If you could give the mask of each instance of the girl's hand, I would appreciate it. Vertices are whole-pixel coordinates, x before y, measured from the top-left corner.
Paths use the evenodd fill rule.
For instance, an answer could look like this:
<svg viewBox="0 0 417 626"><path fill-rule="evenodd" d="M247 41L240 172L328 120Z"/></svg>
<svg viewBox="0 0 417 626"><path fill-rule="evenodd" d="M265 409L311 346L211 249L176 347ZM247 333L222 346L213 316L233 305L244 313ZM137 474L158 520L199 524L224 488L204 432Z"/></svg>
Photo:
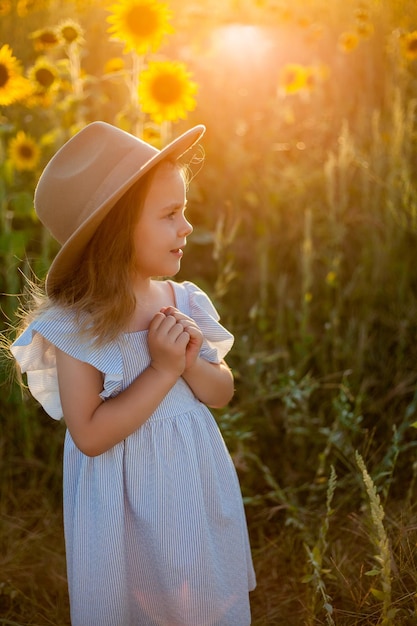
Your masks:
<svg viewBox="0 0 417 626"><path fill-rule="evenodd" d="M189 340L186 347L185 357L186 361L184 370L186 370L195 363L200 352L204 337L202 332L194 320L183 313L174 307L170 306L171 307L165 307L160 311L165 315L174 318L178 324L181 324L184 330L189 336Z"/></svg>
<svg viewBox="0 0 417 626"><path fill-rule="evenodd" d="M151 359L151 367L160 372L169 374L170 376L177 377L181 376L187 364L186 352L190 339L190 335L182 323L178 322L174 316L161 311L155 315L150 324L148 334L148 342Z"/></svg>

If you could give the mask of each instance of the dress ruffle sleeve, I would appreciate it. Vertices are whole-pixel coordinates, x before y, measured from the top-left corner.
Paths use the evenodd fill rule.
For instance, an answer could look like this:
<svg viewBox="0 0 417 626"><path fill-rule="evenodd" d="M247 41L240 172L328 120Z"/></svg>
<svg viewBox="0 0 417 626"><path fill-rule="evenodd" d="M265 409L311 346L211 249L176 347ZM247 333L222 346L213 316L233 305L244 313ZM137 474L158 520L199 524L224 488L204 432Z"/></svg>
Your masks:
<svg viewBox="0 0 417 626"><path fill-rule="evenodd" d="M234 340L234 336L219 323L220 317L210 298L198 287L192 282L185 281L181 284L188 294L189 310L189 315L197 324L201 330L204 336L204 341L200 353L203 358L211 362L220 363L233 346Z"/></svg>
<svg viewBox="0 0 417 626"><path fill-rule="evenodd" d="M73 357L90 364L103 373L103 389L99 396L103 399L107 398L116 393L121 387L123 375L123 367L121 351L117 342L111 342L100 348L95 348L90 341L80 342L80 328L73 314L56 307L48 310L31 323L21 335L15 340L10 349L21 369L27 376L27 382L30 392L52 418L58 420L63 417L63 413L60 400L56 364L56 347Z"/></svg>

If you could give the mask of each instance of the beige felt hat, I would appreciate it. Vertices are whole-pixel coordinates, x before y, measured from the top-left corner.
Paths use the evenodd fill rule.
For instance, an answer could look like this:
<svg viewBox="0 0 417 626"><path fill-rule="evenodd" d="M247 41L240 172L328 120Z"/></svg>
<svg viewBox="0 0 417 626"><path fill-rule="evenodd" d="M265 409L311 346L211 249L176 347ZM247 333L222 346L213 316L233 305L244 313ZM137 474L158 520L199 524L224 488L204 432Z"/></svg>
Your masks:
<svg viewBox="0 0 417 626"><path fill-rule="evenodd" d="M62 246L51 265L46 280L46 290L49 295L54 292L54 288L73 266L79 258L98 227L110 210L128 189L157 164L166 159L178 159L201 138L205 131L205 126L197 125L160 150L124 131L107 123L98 121L86 126L59 149L43 171L35 191L34 203L36 212L42 222L54 237Z"/></svg>

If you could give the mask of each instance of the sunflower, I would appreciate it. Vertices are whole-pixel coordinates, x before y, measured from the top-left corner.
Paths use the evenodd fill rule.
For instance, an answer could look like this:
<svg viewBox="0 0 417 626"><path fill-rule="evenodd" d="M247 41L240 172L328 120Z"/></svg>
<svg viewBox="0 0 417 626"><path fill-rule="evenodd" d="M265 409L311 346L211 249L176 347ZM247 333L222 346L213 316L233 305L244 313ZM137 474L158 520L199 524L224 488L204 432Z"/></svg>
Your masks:
<svg viewBox="0 0 417 626"><path fill-rule="evenodd" d="M303 88L304 89L312 93L319 85L323 83L329 78L330 70L328 66L324 64L318 65L311 65L305 67L305 84Z"/></svg>
<svg viewBox="0 0 417 626"><path fill-rule="evenodd" d="M34 86L35 94L40 95L53 91L58 87L59 81L59 77L58 72L54 65L45 57L39 57L34 64L28 71L28 77Z"/></svg>
<svg viewBox="0 0 417 626"><path fill-rule="evenodd" d="M123 58L121 57L111 57L113 58L108 59L104 67L104 74L111 74L118 73L124 70L125 68L125 62Z"/></svg>
<svg viewBox="0 0 417 626"><path fill-rule="evenodd" d="M34 139L23 131L19 131L15 137L10 140L8 148L8 155L11 162L15 169L19 171L33 171L37 166L39 162L41 153L39 148Z"/></svg>
<svg viewBox="0 0 417 626"><path fill-rule="evenodd" d="M5 16L11 13L11 8L12 8L11 4L11 0L0 0L0 16Z"/></svg>
<svg viewBox="0 0 417 626"><path fill-rule="evenodd" d="M171 15L167 5L161 2L154 0L122 0L110 7L111 14L107 19L111 25L108 30L113 39L121 40L125 42L125 51L132 50L141 55L145 54L150 50L155 51L159 47L164 36L169 33L174 32L169 22Z"/></svg>
<svg viewBox="0 0 417 626"><path fill-rule="evenodd" d="M338 277L336 272L332 270L328 272L325 279L326 284L330 287L336 287L337 285L337 279Z"/></svg>
<svg viewBox="0 0 417 626"><path fill-rule="evenodd" d="M27 16L30 12L34 11L38 11L41 9L45 8L47 4L46 0L18 0L17 2L16 11L18 16L23 18Z"/></svg>
<svg viewBox="0 0 417 626"><path fill-rule="evenodd" d="M67 45L74 44L80 44L84 43L84 33L82 29L78 23L71 19L67 19L60 23L57 28L60 38L63 43Z"/></svg>
<svg viewBox="0 0 417 626"><path fill-rule="evenodd" d="M404 56L406 59L411 61L417 59L417 30L403 36L401 43L402 43L402 48Z"/></svg>
<svg viewBox="0 0 417 626"><path fill-rule="evenodd" d="M359 35L355 32L345 32L340 35L338 42L339 49L343 52L348 53L354 50L358 46L359 42Z"/></svg>
<svg viewBox="0 0 417 626"><path fill-rule="evenodd" d="M157 61L149 63L148 68L141 73L138 92L140 103L143 111L149 114L154 122L159 123L166 121L175 121L186 118L186 112L195 109L196 102L194 97L199 86L190 79L191 75L182 62Z"/></svg>
<svg viewBox="0 0 417 626"><path fill-rule="evenodd" d="M358 22L356 26L356 31L359 37L363 39L369 39L373 35L375 30L374 26L372 22L368 22L362 21L364 22Z"/></svg>
<svg viewBox="0 0 417 626"><path fill-rule="evenodd" d="M32 91L30 82L22 76L22 71L20 63L13 55L11 48L6 44L0 48L0 106L7 106L28 97Z"/></svg>
<svg viewBox="0 0 417 626"><path fill-rule="evenodd" d="M161 150L163 146L162 143L162 136L160 127L152 123L144 124L142 135L142 139L148 143Z"/></svg>
<svg viewBox="0 0 417 626"><path fill-rule="evenodd" d="M364 7L360 7L355 10L355 16L357 21L360 22L366 22L370 20L370 15L369 11L365 8Z"/></svg>
<svg viewBox="0 0 417 626"><path fill-rule="evenodd" d="M303 90L309 87L308 82L310 77L309 75L308 68L302 65L294 63L289 63L282 68L279 79L279 90L285 94L294 94Z"/></svg>
<svg viewBox="0 0 417 626"><path fill-rule="evenodd" d="M35 50L42 51L50 49L58 45L59 39L55 28L44 28L35 31L31 33L30 37L33 41Z"/></svg>

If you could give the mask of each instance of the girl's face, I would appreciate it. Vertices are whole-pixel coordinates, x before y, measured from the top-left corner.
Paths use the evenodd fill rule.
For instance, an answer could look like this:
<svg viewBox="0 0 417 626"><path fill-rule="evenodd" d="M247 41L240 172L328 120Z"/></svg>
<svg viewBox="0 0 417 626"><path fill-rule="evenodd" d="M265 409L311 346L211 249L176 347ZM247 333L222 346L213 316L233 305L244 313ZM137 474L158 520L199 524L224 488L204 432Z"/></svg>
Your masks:
<svg viewBox="0 0 417 626"><path fill-rule="evenodd" d="M192 233L192 225L185 219L186 196L185 182L178 168L169 163L163 163L157 169L151 181L145 201L138 221L134 229L133 238L137 277L145 280L152 277L173 276L179 272L183 249L186 244L186 237Z"/></svg>

